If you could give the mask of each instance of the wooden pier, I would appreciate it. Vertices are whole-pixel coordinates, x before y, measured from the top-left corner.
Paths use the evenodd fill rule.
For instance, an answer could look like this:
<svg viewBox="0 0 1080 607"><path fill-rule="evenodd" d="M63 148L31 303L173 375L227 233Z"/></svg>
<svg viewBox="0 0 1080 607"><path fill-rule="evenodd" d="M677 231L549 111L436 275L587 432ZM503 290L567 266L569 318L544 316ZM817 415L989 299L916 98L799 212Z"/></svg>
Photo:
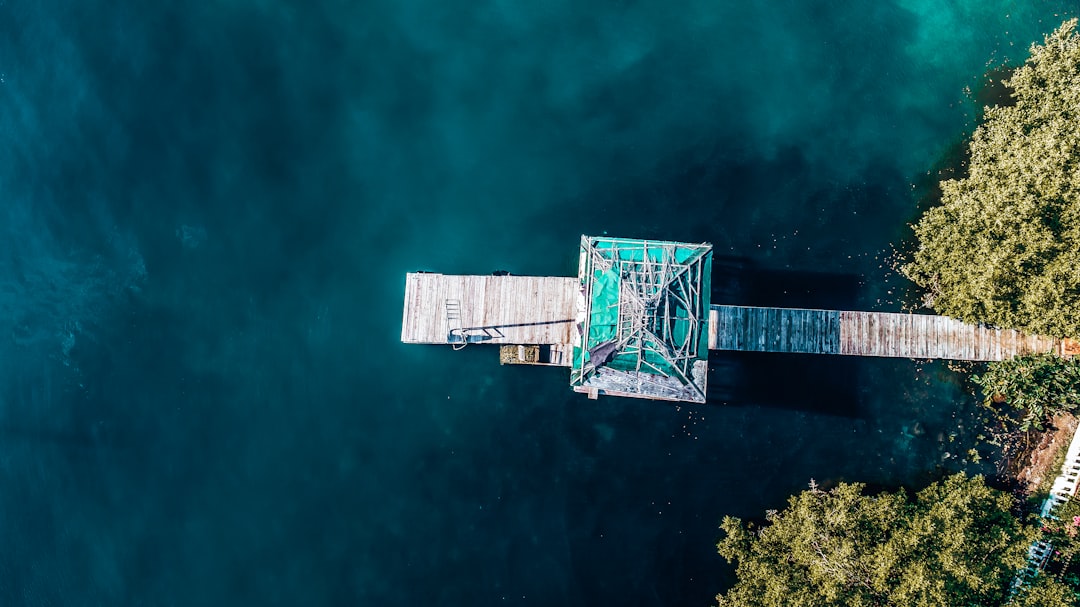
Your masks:
<svg viewBox="0 0 1080 607"><path fill-rule="evenodd" d="M1072 354L1071 341L1023 334L1017 331L997 329L966 324L951 318L933 315L713 305L710 313L709 346L711 350L722 350L850 355L863 356L981 361L997 361L1032 353L1051 352L1063 355Z"/></svg>
<svg viewBox="0 0 1080 607"><path fill-rule="evenodd" d="M1080 355L1080 342L968 324L947 317L922 314L714 305L710 304L712 247L708 244L582 236L577 277L542 277L499 275L459 276L420 272L406 274L401 340L406 343L452 345L456 350L472 344L498 344L500 363L569 367L571 388L592 398L606 395L705 403L710 350L982 361L997 361L1031 353L1053 353L1064 356Z"/></svg>
<svg viewBox="0 0 1080 607"><path fill-rule="evenodd" d="M579 283L578 278L484 275L460 276L431 273L408 273L406 277L403 319L401 338L404 343L461 345L473 343L568 346L578 339L575 324Z"/></svg>

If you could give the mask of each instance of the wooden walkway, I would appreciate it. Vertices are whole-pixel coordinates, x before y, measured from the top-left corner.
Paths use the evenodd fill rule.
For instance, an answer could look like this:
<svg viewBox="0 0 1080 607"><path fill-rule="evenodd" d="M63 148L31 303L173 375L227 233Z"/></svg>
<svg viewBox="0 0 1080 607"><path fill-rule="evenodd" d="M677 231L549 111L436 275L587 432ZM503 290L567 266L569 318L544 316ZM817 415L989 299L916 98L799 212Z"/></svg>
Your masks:
<svg viewBox="0 0 1080 607"><path fill-rule="evenodd" d="M1026 335L1012 330L1001 330L965 324L954 319L934 315L712 305L709 316L709 350L745 351L984 361L1002 360L1029 353L1050 352L1067 355L1080 354L1080 344L1074 341ZM477 343L508 345L543 346L541 358L519 355L520 361L509 355L505 362L569 366L571 348L580 340L576 325L584 318L578 278L480 275L467 276L409 272L406 279L401 340L406 343L463 345Z"/></svg>
<svg viewBox="0 0 1080 607"><path fill-rule="evenodd" d="M494 276L490 275L466 276L429 273L408 273L406 280L401 340L406 343L443 344L481 343L500 344L557 345L571 344L578 338L575 323L577 301L580 288L578 277Z"/></svg>
<svg viewBox="0 0 1080 607"><path fill-rule="evenodd" d="M709 348L716 350L829 354L864 356L988 361L1003 360L1018 355L1040 352L1069 353L1063 340L1027 335L1011 330L1002 330L970 325L943 316L876 312L859 312L713 305L710 312Z"/></svg>

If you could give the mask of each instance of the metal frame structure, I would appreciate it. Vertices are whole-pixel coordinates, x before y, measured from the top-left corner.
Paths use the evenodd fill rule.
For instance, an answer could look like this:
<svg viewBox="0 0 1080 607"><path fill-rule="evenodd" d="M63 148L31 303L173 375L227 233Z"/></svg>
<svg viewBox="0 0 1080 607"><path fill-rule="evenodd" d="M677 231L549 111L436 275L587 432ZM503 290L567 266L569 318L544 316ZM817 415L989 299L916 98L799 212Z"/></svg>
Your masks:
<svg viewBox="0 0 1080 607"><path fill-rule="evenodd" d="M707 274L712 245L582 236L581 280L588 310L583 328L583 347L596 346L588 343L594 291L597 287L597 273L603 275L614 269L618 277L618 295L615 303L617 320L613 344L622 369L630 363L638 381L656 385L655 379L674 377L681 386L691 386L696 400L705 400L704 378L695 378L695 364L707 356L707 347L702 351L703 338L707 338L708 314ZM583 384L604 367L588 363L574 369L571 382L576 385ZM676 323L683 323L680 331L675 330ZM641 374L660 376L651 379Z"/></svg>

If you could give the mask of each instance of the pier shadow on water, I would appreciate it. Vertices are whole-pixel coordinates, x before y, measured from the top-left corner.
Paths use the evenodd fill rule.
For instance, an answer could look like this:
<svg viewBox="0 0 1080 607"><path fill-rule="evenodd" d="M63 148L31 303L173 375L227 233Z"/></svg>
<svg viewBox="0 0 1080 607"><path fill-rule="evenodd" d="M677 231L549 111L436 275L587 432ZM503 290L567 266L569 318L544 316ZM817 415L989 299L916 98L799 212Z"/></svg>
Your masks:
<svg viewBox="0 0 1080 607"><path fill-rule="evenodd" d="M710 372L708 382L708 404L767 406L844 417L860 417L859 391L860 359L833 355L712 351L710 355ZM845 310L858 309L859 278L855 275L764 268L746 257L718 256L713 258L712 304Z"/></svg>
<svg viewBox="0 0 1080 607"><path fill-rule="evenodd" d="M782 307L845 310L859 309L858 299L860 283L858 275L767 268L746 257L714 255L711 292L711 304L771 307Z"/></svg>
<svg viewBox="0 0 1080 607"><path fill-rule="evenodd" d="M860 361L855 358L832 355L715 351L710 353L710 369L708 381L707 403L726 406L762 406L804 411L810 413L855 418L862 417L859 399Z"/></svg>

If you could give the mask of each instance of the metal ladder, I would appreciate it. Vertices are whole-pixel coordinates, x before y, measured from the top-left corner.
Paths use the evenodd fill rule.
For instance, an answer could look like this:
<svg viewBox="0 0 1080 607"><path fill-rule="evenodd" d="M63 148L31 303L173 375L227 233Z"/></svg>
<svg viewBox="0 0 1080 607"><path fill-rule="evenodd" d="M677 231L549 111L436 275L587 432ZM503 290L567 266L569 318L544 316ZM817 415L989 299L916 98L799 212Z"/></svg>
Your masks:
<svg viewBox="0 0 1080 607"><path fill-rule="evenodd" d="M468 343L468 338L466 333L462 326L461 307L460 300L454 299L446 299L445 303L448 340L451 344L454 350L462 350ZM460 343L454 340L460 338Z"/></svg>

